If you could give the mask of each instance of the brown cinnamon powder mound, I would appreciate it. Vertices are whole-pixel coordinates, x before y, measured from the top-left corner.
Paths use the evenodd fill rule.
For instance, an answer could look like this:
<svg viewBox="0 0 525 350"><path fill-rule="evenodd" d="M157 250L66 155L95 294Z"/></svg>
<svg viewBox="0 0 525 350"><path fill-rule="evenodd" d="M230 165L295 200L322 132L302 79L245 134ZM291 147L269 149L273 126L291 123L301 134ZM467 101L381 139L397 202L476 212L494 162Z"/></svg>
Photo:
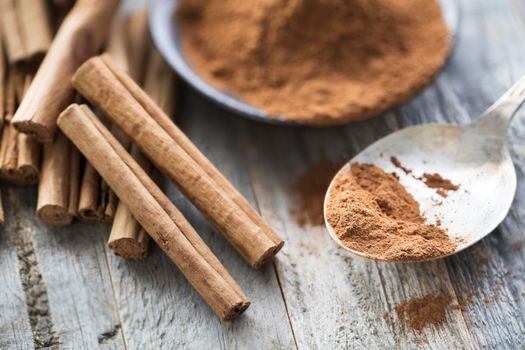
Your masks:
<svg viewBox="0 0 525 350"><path fill-rule="evenodd" d="M177 13L181 32L182 46L185 57L198 74L218 88L227 91L264 110L272 116L319 125L339 124L371 117L407 100L429 83L446 59L450 46L449 35L438 3L434 0L383 0L379 1L359 0L253 0L249 1L229 0L181 0Z"/></svg>
<svg viewBox="0 0 525 350"><path fill-rule="evenodd" d="M446 311L452 300L452 296L447 293L435 296L428 294L420 298L411 299L395 307L394 309L400 319L404 322L411 328L418 331L422 331L425 327L430 325L437 327L444 323L446 319Z"/></svg>
<svg viewBox="0 0 525 350"><path fill-rule="evenodd" d="M303 173L294 178L290 188L296 197L296 203L294 208L290 210L293 217L300 226L306 226L307 224L313 226L319 226L324 224L323 204L325 195L331 181L343 164L342 161L322 160L312 166Z"/></svg>
<svg viewBox="0 0 525 350"><path fill-rule="evenodd" d="M421 216L418 203L414 199L399 182L396 176L387 173L374 165L353 163L348 172L338 177L330 191L330 195L327 205L327 219L342 243L349 248L371 258L385 260L408 261L423 260L444 255L454 251L455 245L448 236L445 230L437 226L426 224L425 219Z"/></svg>

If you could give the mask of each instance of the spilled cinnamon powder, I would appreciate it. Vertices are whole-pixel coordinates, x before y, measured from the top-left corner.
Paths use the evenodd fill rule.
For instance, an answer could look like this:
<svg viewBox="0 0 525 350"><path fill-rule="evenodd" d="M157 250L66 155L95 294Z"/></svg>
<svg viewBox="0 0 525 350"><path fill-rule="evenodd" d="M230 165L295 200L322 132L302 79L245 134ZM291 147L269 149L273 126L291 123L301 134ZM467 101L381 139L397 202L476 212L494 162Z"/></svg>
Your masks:
<svg viewBox="0 0 525 350"><path fill-rule="evenodd" d="M400 321L416 331L421 332L424 328L429 326L438 327L445 323L446 319L446 309L457 310L465 312L471 304L482 302L484 305L498 299L498 287L489 289L492 295L481 298L482 294L481 290L472 291L465 295L457 294L457 304L452 304L453 298L451 294L447 292L442 293L436 296L431 294L427 294L419 298L412 298L394 307L394 309ZM383 316L384 320L388 318L390 315L387 311Z"/></svg>
<svg viewBox="0 0 525 350"><path fill-rule="evenodd" d="M330 191L327 207L327 220L344 246L375 259L385 260L406 261L424 260L445 255L455 250L455 244L451 240L444 229L435 225L427 224L420 212L419 205L400 183L395 175L387 173L374 165L353 163L349 170L337 177Z"/></svg>
<svg viewBox="0 0 525 350"><path fill-rule="evenodd" d="M452 295L446 293L435 296L428 294L420 298L411 299L395 307L394 309L400 319L411 328L420 332L427 326L432 326L437 327L444 323L446 319L446 311L452 300Z"/></svg>
<svg viewBox="0 0 525 350"><path fill-rule="evenodd" d="M289 189L295 194L295 206L289 211L299 226L319 226L324 225L324 216L323 212L324 198L329 185L334 176L344 163L342 161L322 160L313 165L303 173L294 178L292 183Z"/></svg>

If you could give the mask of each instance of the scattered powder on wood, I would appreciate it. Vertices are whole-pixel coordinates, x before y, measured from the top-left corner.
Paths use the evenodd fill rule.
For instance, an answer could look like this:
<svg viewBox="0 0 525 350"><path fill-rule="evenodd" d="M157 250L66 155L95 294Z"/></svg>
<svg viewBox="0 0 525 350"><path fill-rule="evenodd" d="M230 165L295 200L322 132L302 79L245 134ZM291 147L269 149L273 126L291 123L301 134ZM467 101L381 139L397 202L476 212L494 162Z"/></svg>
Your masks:
<svg viewBox="0 0 525 350"><path fill-rule="evenodd" d="M524 242L521 240L519 241L515 241L517 242L512 243L511 247L511 251L513 252L517 252L521 250Z"/></svg>
<svg viewBox="0 0 525 350"><path fill-rule="evenodd" d="M457 300L458 298L458 303L454 305L450 305L453 310L457 310L466 311L469 305L473 303L474 299L480 296L480 292L478 291L472 291L474 292L469 292L466 296L458 295Z"/></svg>
<svg viewBox="0 0 525 350"><path fill-rule="evenodd" d="M318 125L337 124L371 117L406 101L431 81L447 57L450 47L450 37L438 3L434 0L384 0L380 1L358 0L253 0L249 1L229 0L183 0L176 11L182 39L182 47L185 57L198 74L218 88L238 96L273 116Z"/></svg>
<svg viewBox="0 0 525 350"><path fill-rule="evenodd" d="M475 264L480 272L486 272L488 264L492 261L492 256L490 252L485 247L480 244L473 246L472 253Z"/></svg>
<svg viewBox="0 0 525 350"><path fill-rule="evenodd" d="M496 301L501 299L499 294L500 292L500 287L496 286L484 291L483 289L476 290L469 293L465 295L467 296L457 295L457 299L458 303L453 305L451 305L451 309L456 310L466 311L469 305L474 304L476 300L483 302L485 305L491 302Z"/></svg>
<svg viewBox="0 0 525 350"><path fill-rule="evenodd" d="M295 206L290 211L297 224L304 226L308 225L315 226L324 225L323 205L326 192L332 179L344 163L340 161L322 160L311 166L308 170L294 178L290 188L296 198Z"/></svg>
<svg viewBox="0 0 525 350"><path fill-rule="evenodd" d="M350 249L360 252L369 257L384 260L409 261L423 260L448 254L455 250L455 245L443 228L426 223L420 212L419 205L400 183L395 175L387 173L374 165L353 163L347 172L340 174L331 189L327 206L327 219L342 243Z"/></svg>
<svg viewBox="0 0 525 350"><path fill-rule="evenodd" d="M445 293L438 296L433 296L432 294L428 294L420 298L413 298L395 307L394 309L400 320L413 329L420 332L427 326L432 326L437 327L443 324L446 320L446 311L452 300L452 295Z"/></svg>
<svg viewBox="0 0 525 350"><path fill-rule="evenodd" d="M475 300L481 297L481 291L477 290L468 293L465 296L457 295L457 304L451 304L453 297L448 293L442 293L437 296L428 294L420 298L416 298L410 299L395 307L394 310L401 321L414 330L421 332L425 327L432 326L437 327L443 324L446 320L446 312L448 308L465 312L470 304L474 304ZM498 299L497 288L491 288L492 295L480 300L485 304L487 304L494 300ZM390 316L388 312L383 315L384 320Z"/></svg>

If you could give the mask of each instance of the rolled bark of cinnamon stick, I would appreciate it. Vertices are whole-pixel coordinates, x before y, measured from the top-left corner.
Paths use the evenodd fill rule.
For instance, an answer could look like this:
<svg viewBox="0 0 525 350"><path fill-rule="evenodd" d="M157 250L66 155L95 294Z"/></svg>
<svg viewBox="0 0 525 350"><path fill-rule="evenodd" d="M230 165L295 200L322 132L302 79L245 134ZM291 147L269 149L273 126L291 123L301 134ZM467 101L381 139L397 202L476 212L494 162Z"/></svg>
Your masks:
<svg viewBox="0 0 525 350"><path fill-rule="evenodd" d="M6 102L7 86L7 73L5 57L4 52L1 35L0 36L0 128L3 124L5 119L6 108L5 104Z"/></svg>
<svg viewBox="0 0 525 350"><path fill-rule="evenodd" d="M142 259L146 257L149 243L149 237L139 223L134 217L132 213L126 204L120 201L117 208L110 235L108 241L108 245L115 254L126 259ZM151 175L153 168L152 164L146 159L135 145L131 146L130 154L139 166L143 168L146 174Z"/></svg>
<svg viewBox="0 0 525 350"><path fill-rule="evenodd" d="M1 0L0 7L1 31L6 48L9 64L14 65L23 62L37 61L42 58L50 46L52 35L52 31L48 14L46 0Z"/></svg>
<svg viewBox="0 0 525 350"><path fill-rule="evenodd" d="M69 159L69 181L67 211L70 217L74 218L78 217L78 204L80 193L79 187L80 179L80 171L81 157L80 153L78 149L72 145L71 147Z"/></svg>
<svg viewBox="0 0 525 350"><path fill-rule="evenodd" d="M17 103L16 98L15 80L13 71L8 71L6 79L6 86L4 106L5 106L4 113L4 117L2 120L2 126L5 122L9 122L12 118L16 110Z"/></svg>
<svg viewBox="0 0 525 350"><path fill-rule="evenodd" d="M72 182L79 177L73 172L78 171L78 166L75 162L78 155L73 149L71 142L60 132L55 141L51 144L44 147L42 166L38 192L37 213L38 217L46 224L56 226L64 226L69 224L73 221L74 217L72 209L73 205L70 200L79 197L71 192L78 191L78 183ZM74 203L75 210L78 203Z"/></svg>
<svg viewBox="0 0 525 350"><path fill-rule="evenodd" d="M5 220L5 217L3 205L2 200L0 195L0 225L4 224Z"/></svg>
<svg viewBox="0 0 525 350"><path fill-rule="evenodd" d="M28 135L18 132L17 135L17 146L18 150L17 159L17 167L14 176L10 181L15 184L21 186L29 186L36 185L38 182L40 174L40 159L42 147L41 145Z"/></svg>
<svg viewBox="0 0 525 350"><path fill-rule="evenodd" d="M101 223L104 219L105 204L101 194L101 179L95 168L88 162L86 162L80 187L78 210L78 216L80 220L89 223Z"/></svg>
<svg viewBox="0 0 525 350"><path fill-rule="evenodd" d="M65 110L58 119L59 128L67 135L107 182L119 197L128 207L138 221L176 265L217 315L224 320L232 320L243 312L249 305L249 301L222 265L179 211L154 183L130 155L88 108L84 106L72 105Z"/></svg>
<svg viewBox="0 0 525 350"><path fill-rule="evenodd" d="M0 143L0 178L4 180L19 186L31 186L37 184L39 179L40 169L39 165L40 163L41 145L27 135L19 132L9 123L4 126L2 133L2 139Z"/></svg>
<svg viewBox="0 0 525 350"><path fill-rule="evenodd" d="M176 80L175 75L171 69L164 60L160 53L156 48L152 47L148 61L143 86L144 91L158 106L167 116L172 116L174 112L176 93Z"/></svg>
<svg viewBox="0 0 525 350"><path fill-rule="evenodd" d="M116 209L116 198L105 182L100 176L94 167L88 162L86 163L80 185L78 207L77 214L79 219L87 223L98 223L111 222L114 217Z"/></svg>
<svg viewBox="0 0 525 350"><path fill-rule="evenodd" d="M2 137L0 145L0 175L6 179L10 178L12 174L16 168L17 162L17 157L16 144L17 132L15 128L8 124L2 129Z"/></svg>
<svg viewBox="0 0 525 350"><path fill-rule="evenodd" d="M75 2L75 0L53 0L53 6L59 8L64 9L68 9L72 7Z"/></svg>
<svg viewBox="0 0 525 350"><path fill-rule="evenodd" d="M121 0L78 0L64 20L43 61L27 93L13 119L14 126L20 131L34 136L38 142L47 144L52 143L56 129L56 120L61 111L73 100L74 92L69 82L77 67L99 50L105 39L112 18Z"/></svg>
<svg viewBox="0 0 525 350"><path fill-rule="evenodd" d="M29 186L37 184L39 180L41 147L37 142L27 135L19 132L7 121L2 131L2 138L0 144L0 178L16 185L23 186ZM21 73L15 74L16 70L12 69L10 73L17 77L12 83L9 100L10 100L7 115L8 120L13 113L16 105L16 100L21 100L26 91L31 79L31 75L26 73Z"/></svg>
<svg viewBox="0 0 525 350"><path fill-rule="evenodd" d="M135 82L140 85L144 82L144 77L146 73L146 69L148 57L148 51L154 49L150 38L150 34L148 26L147 12L146 8L142 8L135 11L126 18L125 29L125 36L124 40L126 44L128 53L128 68L122 70L126 71Z"/></svg>
<svg viewBox="0 0 525 350"><path fill-rule="evenodd" d="M14 68L13 70L15 74L15 89L17 100L21 102L27 92L33 78L34 73L29 70L23 69L18 69Z"/></svg>
<svg viewBox="0 0 525 350"><path fill-rule="evenodd" d="M111 121L119 126L163 172L175 181L187 196L216 226L252 267L259 267L271 259L280 249L284 243L273 230L235 189L147 95L127 76L111 64L109 57L99 56L89 60L80 67L72 79L73 86L86 98L100 108Z"/></svg>
<svg viewBox="0 0 525 350"><path fill-rule="evenodd" d="M153 48L149 39L146 16L146 12L143 8L126 17L120 17L116 19L108 44L107 52L120 69L129 72L131 77L138 83L142 82L144 69L147 77L152 65L149 59L146 69L145 60L147 51L151 51ZM127 259L142 259L146 257L149 243L149 237L123 202L119 201L108 242L109 248L117 255ZM153 168L151 164L141 153L136 146L132 144L130 152L132 156L148 175L151 175ZM123 146L127 149L131 143L128 137L118 128L113 125L112 132ZM167 85L162 80L155 82L164 87L170 90L163 90L164 94L172 92ZM168 74L168 79L174 75Z"/></svg>

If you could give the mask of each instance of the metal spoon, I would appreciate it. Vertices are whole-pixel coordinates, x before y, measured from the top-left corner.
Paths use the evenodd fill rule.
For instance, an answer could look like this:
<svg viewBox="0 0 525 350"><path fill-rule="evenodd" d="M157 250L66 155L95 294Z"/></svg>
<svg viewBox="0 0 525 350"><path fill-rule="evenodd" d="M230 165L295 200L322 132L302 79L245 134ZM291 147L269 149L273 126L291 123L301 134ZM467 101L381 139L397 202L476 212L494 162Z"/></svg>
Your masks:
<svg viewBox="0 0 525 350"><path fill-rule="evenodd" d="M377 141L356 156L337 173L328 190L325 199L324 212L326 225L331 236L340 246L356 254L370 258L366 253L349 249L342 244L327 220L327 204L335 179L349 170L350 164L355 162L373 164L388 172L395 172L399 177L401 183L413 196L420 205L421 212L429 223L435 223L438 218L441 222L441 227L445 228L452 239L459 238L456 250L448 255L461 251L482 239L497 227L506 216L511 206L516 190L516 173L506 145L507 129L513 116L525 99L525 75L499 99L476 121L463 126L432 124L428 124L411 127L397 131ZM420 176L425 173L438 173L461 187L457 191L449 191L446 199L442 197L415 177ZM397 157L403 166L413 171L412 176L395 166L390 159L391 155Z"/></svg>

